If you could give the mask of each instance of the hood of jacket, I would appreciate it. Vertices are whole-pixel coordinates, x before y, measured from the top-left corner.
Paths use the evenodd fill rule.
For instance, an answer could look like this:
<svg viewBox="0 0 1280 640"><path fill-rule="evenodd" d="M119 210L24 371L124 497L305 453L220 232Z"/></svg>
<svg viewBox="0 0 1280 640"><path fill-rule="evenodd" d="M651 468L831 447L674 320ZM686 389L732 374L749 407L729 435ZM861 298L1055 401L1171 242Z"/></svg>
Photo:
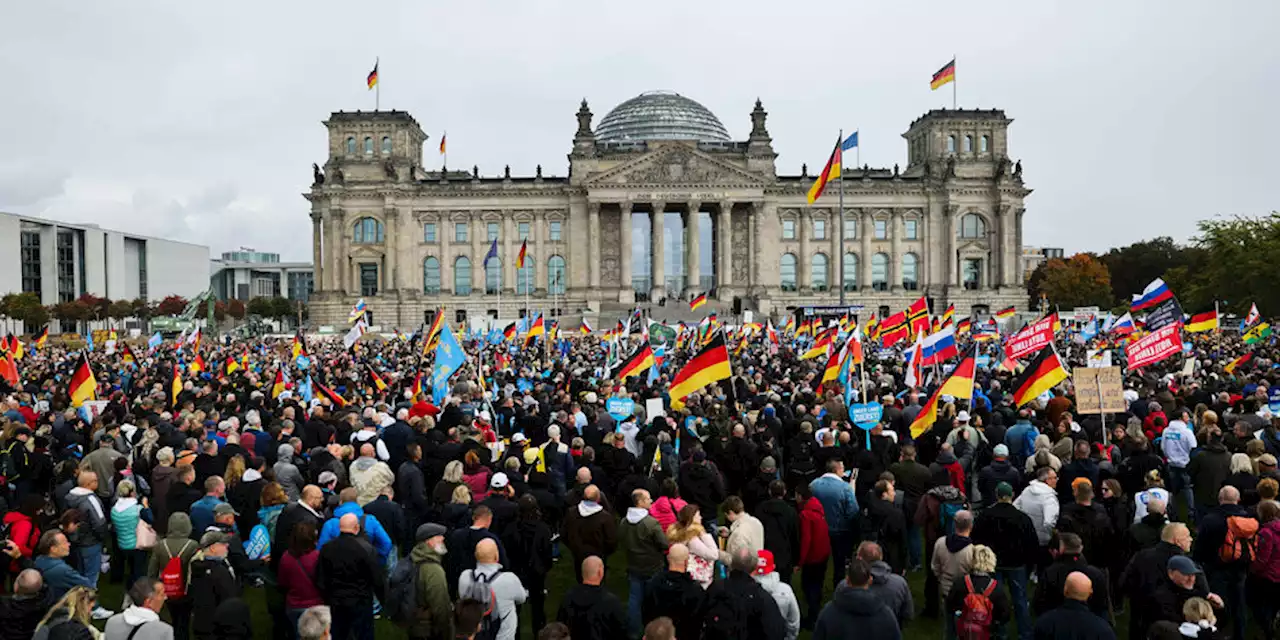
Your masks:
<svg viewBox="0 0 1280 640"><path fill-rule="evenodd" d="M189 538L192 531L192 524L189 515L183 512L177 512L170 515L168 519L167 537L180 538Z"/></svg>
<svg viewBox="0 0 1280 640"><path fill-rule="evenodd" d="M277 454L278 462L291 463L294 453L293 445L285 444L280 444L277 450Z"/></svg>
<svg viewBox="0 0 1280 640"><path fill-rule="evenodd" d="M1149 513L1140 520L1143 525L1159 529L1163 527L1168 521L1165 514ZM1280 520L1275 521L1280 523Z"/></svg>
<svg viewBox="0 0 1280 640"><path fill-rule="evenodd" d="M361 472L365 472L372 468L378 461L375 457L359 457L352 465L353 470Z"/></svg>
<svg viewBox="0 0 1280 640"><path fill-rule="evenodd" d="M630 524L639 524L644 518L649 516L648 510L638 507L629 507L625 517Z"/></svg>
<svg viewBox="0 0 1280 640"><path fill-rule="evenodd" d="M410 558L414 563L431 562L438 564L442 564L444 554L439 553L424 541L415 545L410 554Z"/></svg>
<svg viewBox="0 0 1280 640"><path fill-rule="evenodd" d="M772 593L782 587L780 577L777 572L769 572L771 573L760 575L753 575L753 578L768 592Z"/></svg>
<svg viewBox="0 0 1280 640"><path fill-rule="evenodd" d="M112 507L112 512L123 512L139 504L137 499L133 497L118 498L116 502Z"/></svg>
<svg viewBox="0 0 1280 640"><path fill-rule="evenodd" d="M256 512L260 521L264 521L268 520L271 514L281 512L286 505L283 504L262 507Z"/></svg>
<svg viewBox="0 0 1280 640"><path fill-rule="evenodd" d="M938 454L936 460L939 465L946 466L954 464L957 460L952 450L944 450Z"/></svg>
<svg viewBox="0 0 1280 640"><path fill-rule="evenodd" d="M357 502L348 502L340 505L334 509L333 516L334 519L339 519L345 515L352 514L362 518L365 514L363 510Z"/></svg>
<svg viewBox="0 0 1280 640"><path fill-rule="evenodd" d="M842 584L835 592L832 597L832 604L839 610L856 617L869 617L876 614L885 607L884 603L867 589L854 588Z"/></svg>
<svg viewBox="0 0 1280 640"><path fill-rule="evenodd" d="M603 508L599 503L590 501L584 499L578 503L578 512L583 517L589 517L603 510Z"/></svg>
<svg viewBox="0 0 1280 640"><path fill-rule="evenodd" d="M242 482L254 482L262 479L261 473L255 469L249 468L251 469L246 469L242 477Z"/></svg>
<svg viewBox="0 0 1280 640"><path fill-rule="evenodd" d="M121 614L125 622L131 627L135 627L150 622L159 620L159 616L153 611L144 607L134 606L130 606Z"/></svg>
<svg viewBox="0 0 1280 640"><path fill-rule="evenodd" d="M1013 466L1005 459L995 459L988 465L995 473L1002 474L1007 473Z"/></svg>
<svg viewBox="0 0 1280 640"><path fill-rule="evenodd" d="M801 512L815 514L820 518L825 519L825 512L821 502L816 497L810 496L810 498L803 504Z"/></svg>
<svg viewBox="0 0 1280 640"><path fill-rule="evenodd" d="M880 585L887 584L891 575L893 575L893 571L889 564L881 560L870 563L870 570L874 584Z"/></svg>
<svg viewBox="0 0 1280 640"><path fill-rule="evenodd" d="M972 541L970 537L960 535L952 533L946 536L946 547L949 552L954 554L962 550L966 547L971 545Z"/></svg>
<svg viewBox="0 0 1280 640"><path fill-rule="evenodd" d="M942 502L949 502L961 499L962 495L956 487L948 485L943 485L931 489L926 493L933 496Z"/></svg>
<svg viewBox="0 0 1280 640"><path fill-rule="evenodd" d="M1039 480L1032 480L1028 485L1024 491L1031 494L1036 497L1042 499L1050 497L1057 499L1057 494L1055 490Z"/></svg>

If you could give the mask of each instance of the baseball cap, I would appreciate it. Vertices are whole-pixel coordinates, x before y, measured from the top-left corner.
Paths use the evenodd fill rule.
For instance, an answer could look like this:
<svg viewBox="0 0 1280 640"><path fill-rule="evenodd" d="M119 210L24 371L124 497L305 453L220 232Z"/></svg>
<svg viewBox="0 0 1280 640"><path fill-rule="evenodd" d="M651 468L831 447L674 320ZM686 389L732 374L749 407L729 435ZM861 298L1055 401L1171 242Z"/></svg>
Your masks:
<svg viewBox="0 0 1280 640"><path fill-rule="evenodd" d="M971 419L967 410L962 410L957 413L956 420L959 422L967 422Z"/></svg>
<svg viewBox="0 0 1280 640"><path fill-rule="evenodd" d="M417 528L415 538L415 542L421 542L433 537L446 535L447 529L443 526L436 523L424 523Z"/></svg>
<svg viewBox="0 0 1280 640"><path fill-rule="evenodd" d="M1167 570L1174 571L1187 575L1195 575L1203 573L1200 567L1190 558L1182 555L1174 555L1169 560L1167 564Z"/></svg>
<svg viewBox="0 0 1280 640"><path fill-rule="evenodd" d="M1277 461L1275 456L1269 453L1264 454L1258 457L1259 464L1273 467L1277 466Z"/></svg>
<svg viewBox="0 0 1280 640"><path fill-rule="evenodd" d="M511 443L520 443L528 441L528 437L523 433L518 432L511 437Z"/></svg>
<svg viewBox="0 0 1280 640"><path fill-rule="evenodd" d="M585 396L584 400L586 404L596 404L598 400L598 395L594 392L588 392Z"/></svg>
<svg viewBox="0 0 1280 640"><path fill-rule="evenodd" d="M491 479L490 484L491 488L500 489L507 487L509 483L507 475L503 472L497 472Z"/></svg>
<svg viewBox="0 0 1280 640"><path fill-rule="evenodd" d="M776 568L775 563L774 554L768 550L763 549L758 552L758 558L757 567L753 574L758 575L765 575L774 572Z"/></svg>
<svg viewBox="0 0 1280 640"><path fill-rule="evenodd" d="M993 456L1000 458L1004 458L1009 455L1009 451L1007 445L1003 444L997 444L993 449Z"/></svg>
<svg viewBox="0 0 1280 640"><path fill-rule="evenodd" d="M200 539L200 548L205 549L215 544L229 544L232 539L231 535L218 531L207 531Z"/></svg>
<svg viewBox="0 0 1280 640"><path fill-rule="evenodd" d="M999 482L996 488L996 493L997 497L1011 497L1014 495L1014 491L1011 485L1007 482Z"/></svg>
<svg viewBox="0 0 1280 640"><path fill-rule="evenodd" d="M237 516L240 515L229 503L220 503L215 506L213 512L215 516L225 515L229 514Z"/></svg>

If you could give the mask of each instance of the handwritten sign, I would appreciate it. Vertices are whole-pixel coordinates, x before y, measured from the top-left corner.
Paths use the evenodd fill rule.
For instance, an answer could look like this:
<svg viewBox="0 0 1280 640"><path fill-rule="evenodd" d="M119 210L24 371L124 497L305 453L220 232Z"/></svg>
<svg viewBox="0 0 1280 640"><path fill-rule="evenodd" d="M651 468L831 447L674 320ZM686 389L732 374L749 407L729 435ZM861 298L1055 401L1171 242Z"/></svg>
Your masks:
<svg viewBox="0 0 1280 640"><path fill-rule="evenodd" d="M1128 404L1124 399L1121 372L1120 367L1108 367L1104 368L1076 368L1073 373L1076 399L1077 413L1082 414L1121 413L1127 410Z"/></svg>

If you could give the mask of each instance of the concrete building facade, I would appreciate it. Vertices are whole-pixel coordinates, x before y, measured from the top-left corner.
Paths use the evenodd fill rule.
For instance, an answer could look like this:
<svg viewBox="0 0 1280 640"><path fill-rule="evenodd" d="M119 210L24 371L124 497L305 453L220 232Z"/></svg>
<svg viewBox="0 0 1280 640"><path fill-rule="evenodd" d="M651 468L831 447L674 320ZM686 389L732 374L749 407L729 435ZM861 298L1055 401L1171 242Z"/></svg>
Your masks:
<svg viewBox="0 0 1280 640"><path fill-rule="evenodd" d="M235 252L224 252L219 259L212 260L210 264L210 287L216 300L225 301L233 298L245 302L256 297L284 297L294 301L308 302L313 289L313 271L311 262L281 262L279 254L243 249Z"/></svg>
<svg viewBox="0 0 1280 640"><path fill-rule="evenodd" d="M334 112L326 122L330 154L305 197L311 205L315 283L310 316L319 324L343 324L353 303L365 298L379 326L415 327L439 307L451 310L451 320L470 314L514 318L529 306L557 315L606 314L644 304L684 308L679 302L706 291L721 310L748 309L769 316L802 306L836 305L842 296L855 311L890 313L925 295L938 310L953 302L962 315L1013 305L1025 307L1022 219L1029 190L1008 151L1009 118L1000 110L933 110L906 127L906 166L843 168L843 211L833 183L812 207L805 200L816 173L778 174L765 108L758 100L749 114L750 131L745 140L732 140L718 118L697 102L670 92L648 92L622 103L592 128L593 115L584 99L578 110L566 176L544 175L540 165L533 176L481 175L479 171L423 170L422 149L427 137L412 116L402 111ZM527 242L529 260L522 270L515 265L521 245Z"/></svg>

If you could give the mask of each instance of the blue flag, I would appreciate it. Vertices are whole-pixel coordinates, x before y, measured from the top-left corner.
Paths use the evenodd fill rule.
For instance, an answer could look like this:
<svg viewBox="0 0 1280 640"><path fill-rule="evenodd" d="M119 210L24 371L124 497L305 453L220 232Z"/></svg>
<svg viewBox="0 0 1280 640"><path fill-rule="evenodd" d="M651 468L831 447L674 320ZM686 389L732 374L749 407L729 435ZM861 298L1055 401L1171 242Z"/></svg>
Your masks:
<svg viewBox="0 0 1280 640"><path fill-rule="evenodd" d="M148 349L154 349L160 346L163 342L160 332L156 332L148 341Z"/></svg>
<svg viewBox="0 0 1280 640"><path fill-rule="evenodd" d="M434 403L439 405L448 393L448 380L466 360L466 356L455 335L446 321L443 326L440 334L439 343L435 352L435 361L432 374L432 382Z"/></svg>
<svg viewBox="0 0 1280 640"><path fill-rule="evenodd" d="M859 136L858 131L855 131L842 142L841 147L841 151L847 151L858 147L858 138Z"/></svg>
<svg viewBox="0 0 1280 640"><path fill-rule="evenodd" d="M310 374L308 373L304 384L299 384L298 393L301 399L305 402L310 403L313 399L313 389L312 380Z"/></svg>
<svg viewBox="0 0 1280 640"><path fill-rule="evenodd" d="M498 256L497 239L495 238L492 242L487 254L486 255L484 261L484 265L487 266L488 261L492 258L497 258Z"/></svg>

